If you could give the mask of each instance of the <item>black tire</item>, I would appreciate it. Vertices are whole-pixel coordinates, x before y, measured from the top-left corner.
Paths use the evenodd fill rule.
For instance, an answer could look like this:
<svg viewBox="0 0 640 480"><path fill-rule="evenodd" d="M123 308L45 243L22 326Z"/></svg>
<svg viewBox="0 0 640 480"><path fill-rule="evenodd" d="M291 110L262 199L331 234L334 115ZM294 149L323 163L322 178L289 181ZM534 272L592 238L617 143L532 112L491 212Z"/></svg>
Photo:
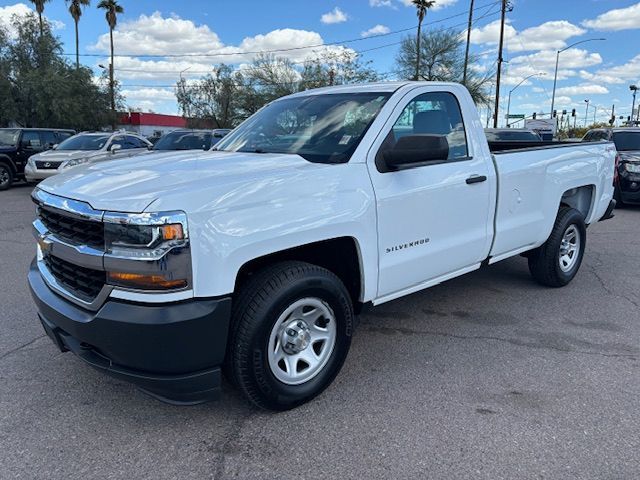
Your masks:
<svg viewBox="0 0 640 480"><path fill-rule="evenodd" d="M624 208L625 204L622 199L622 195L619 186L616 185L614 189L614 198L616 201L616 208Z"/></svg>
<svg viewBox="0 0 640 480"><path fill-rule="evenodd" d="M332 382L342 367L350 346L354 319L353 306L348 292L338 277L326 269L303 262L288 261L268 267L254 275L240 290L233 307L231 332L225 370L228 377L242 392L250 402L263 409L282 411L297 407L318 395ZM320 300L329 306L335 317L335 342L324 364L313 377L301 384L293 385L284 383L275 376L269 364L267 351L273 329L285 310L298 301L311 297Z"/></svg>
<svg viewBox="0 0 640 480"><path fill-rule="evenodd" d="M9 189L13 182L13 176L11 168L5 163L0 163L0 191Z"/></svg>
<svg viewBox="0 0 640 480"><path fill-rule="evenodd" d="M530 273L537 282L543 285L551 287L561 287L567 285L576 275L581 265L586 245L586 227L582 214L573 208L562 206L559 211L551 234L546 242L540 247L532 251L528 259ZM572 260L572 265L567 271L563 270L560 263L560 254L563 238L573 225L581 243L574 254L576 258Z"/></svg>

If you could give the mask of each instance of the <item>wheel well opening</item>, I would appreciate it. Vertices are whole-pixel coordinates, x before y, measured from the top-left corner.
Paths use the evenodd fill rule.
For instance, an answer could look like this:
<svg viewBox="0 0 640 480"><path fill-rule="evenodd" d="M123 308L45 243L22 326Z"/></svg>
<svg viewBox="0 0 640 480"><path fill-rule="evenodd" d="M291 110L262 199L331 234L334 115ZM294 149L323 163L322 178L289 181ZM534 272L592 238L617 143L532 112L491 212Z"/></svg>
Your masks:
<svg viewBox="0 0 640 480"><path fill-rule="evenodd" d="M582 214L584 219L588 219L592 208L593 196L593 192L594 188L592 184L571 189L564 193L561 200L561 205L567 206L576 209Z"/></svg>
<svg viewBox="0 0 640 480"><path fill-rule="evenodd" d="M238 290L251 275L265 267L274 263L293 260L305 262L323 267L330 271L339 277L349 292L354 305L358 305L362 290L361 270L358 251L355 240L350 237L342 237L333 239L316 242L274 253L251 260L242 266L237 275L234 292Z"/></svg>

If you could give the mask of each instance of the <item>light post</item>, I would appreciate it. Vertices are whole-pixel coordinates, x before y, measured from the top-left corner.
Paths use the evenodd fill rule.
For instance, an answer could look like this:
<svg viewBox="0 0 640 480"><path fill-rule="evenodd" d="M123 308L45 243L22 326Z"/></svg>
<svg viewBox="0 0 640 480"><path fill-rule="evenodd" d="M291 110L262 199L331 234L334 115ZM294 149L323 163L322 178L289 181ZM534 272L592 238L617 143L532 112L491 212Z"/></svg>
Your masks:
<svg viewBox="0 0 640 480"><path fill-rule="evenodd" d="M590 100L586 99L584 100L586 103L585 120L585 128L587 127L588 117L587 119L588 113L589 104Z"/></svg>
<svg viewBox="0 0 640 480"><path fill-rule="evenodd" d="M552 96L551 111L551 116L554 110L555 102L555 96L556 90L558 69L559 63L559 54L577 45L588 42L595 41L603 41L607 39L603 38L595 38L593 39L588 39L580 41L568 46L563 49L557 51L556 65L555 66L554 83Z"/></svg>
<svg viewBox="0 0 640 480"><path fill-rule="evenodd" d="M638 88L635 84L634 85L630 85L630 89L633 93L633 97L631 113L631 126L635 126L634 119L634 113L635 107L636 95ZM638 116L640 120L640 111Z"/></svg>
<svg viewBox="0 0 640 480"><path fill-rule="evenodd" d="M531 78L535 76L543 76L547 74L543 72L539 72L539 73L532 74L524 78L516 85L509 91L508 97L508 101L506 117L506 127L509 128L509 120L510 104L512 92L516 90L520 85L530 78Z"/></svg>

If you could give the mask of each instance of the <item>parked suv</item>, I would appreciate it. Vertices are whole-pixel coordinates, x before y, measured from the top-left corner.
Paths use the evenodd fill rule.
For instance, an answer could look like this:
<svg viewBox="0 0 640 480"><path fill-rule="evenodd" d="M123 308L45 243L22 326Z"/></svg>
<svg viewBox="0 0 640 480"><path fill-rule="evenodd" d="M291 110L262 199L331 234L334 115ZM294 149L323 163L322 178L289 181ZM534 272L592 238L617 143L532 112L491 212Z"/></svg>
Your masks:
<svg viewBox="0 0 640 480"><path fill-rule="evenodd" d="M31 157L25 169L25 174L27 181L39 181L59 173L71 167L86 163L118 159L134 156L149 149L152 145L149 141L139 135L123 132L84 132L67 139L52 149Z"/></svg>
<svg viewBox="0 0 640 480"><path fill-rule="evenodd" d="M17 180L25 178L24 173L28 159L33 155L49 149L75 134L74 130L54 129L16 128L0 128L0 190L6 190Z"/></svg>
<svg viewBox="0 0 640 480"><path fill-rule="evenodd" d="M640 204L640 128L605 128L601 129L594 129L587 132L583 138L583 142L608 141L612 141L615 145L618 154L616 158L616 168L614 180L615 190L615 198L619 206L623 206L625 203L634 204Z"/></svg>

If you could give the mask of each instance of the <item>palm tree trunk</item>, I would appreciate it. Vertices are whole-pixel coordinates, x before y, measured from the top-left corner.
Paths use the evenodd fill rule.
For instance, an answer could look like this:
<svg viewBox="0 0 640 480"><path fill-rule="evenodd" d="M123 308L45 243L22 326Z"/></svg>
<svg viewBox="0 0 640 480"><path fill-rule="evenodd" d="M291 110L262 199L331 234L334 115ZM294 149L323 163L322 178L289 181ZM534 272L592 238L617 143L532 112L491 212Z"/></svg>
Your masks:
<svg viewBox="0 0 640 480"><path fill-rule="evenodd" d="M38 12L39 20L40 37L44 36L43 35L43 22L42 13Z"/></svg>
<svg viewBox="0 0 640 480"><path fill-rule="evenodd" d="M111 107L112 115L112 129L115 130L116 126L115 98L114 87L114 56L113 33L113 28L110 27L110 37L111 59L109 69L110 80L109 78L110 93Z"/></svg>
<svg viewBox="0 0 640 480"><path fill-rule="evenodd" d="M419 19L419 21L416 40L416 62L414 79L415 81L419 80L420 58L420 49L421 33L421 29L422 19Z"/></svg>
<svg viewBox="0 0 640 480"><path fill-rule="evenodd" d="M75 19L75 30L76 50L76 69L79 69L79 36L78 21L79 20Z"/></svg>

